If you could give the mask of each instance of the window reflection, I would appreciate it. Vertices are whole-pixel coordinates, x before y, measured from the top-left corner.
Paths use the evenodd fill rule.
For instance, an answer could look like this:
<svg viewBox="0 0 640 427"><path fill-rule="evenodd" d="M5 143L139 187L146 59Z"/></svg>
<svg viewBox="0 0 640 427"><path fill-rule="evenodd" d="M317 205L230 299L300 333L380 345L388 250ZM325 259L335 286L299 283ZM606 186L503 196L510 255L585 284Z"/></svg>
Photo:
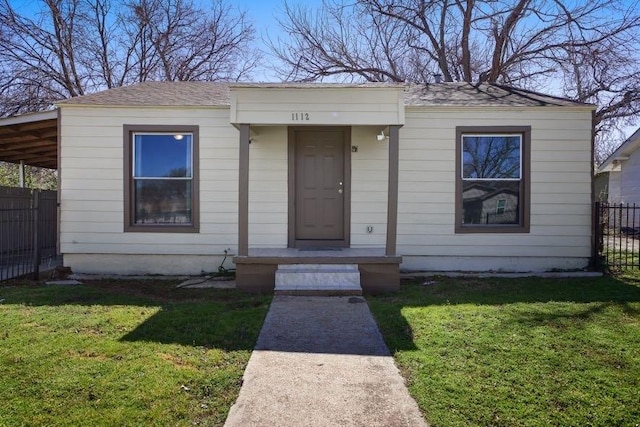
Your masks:
<svg viewBox="0 0 640 427"><path fill-rule="evenodd" d="M463 179L520 179L520 145L521 139L519 135L495 135L477 136L465 135L463 138Z"/></svg>
<svg viewBox="0 0 640 427"><path fill-rule="evenodd" d="M135 224L187 224L191 223L191 182L186 180L172 181L174 180L140 180L135 182Z"/></svg>
<svg viewBox="0 0 640 427"><path fill-rule="evenodd" d="M136 134L134 140L134 157L135 161L134 174L135 177L191 177L191 163L192 139L191 135L181 135L181 139L176 139L174 134Z"/></svg>
<svg viewBox="0 0 640 427"><path fill-rule="evenodd" d="M175 134L150 134L134 134L133 184L134 202L134 224L176 224L183 225L192 224L192 134L180 134L178 139Z"/></svg>
<svg viewBox="0 0 640 427"><path fill-rule="evenodd" d="M519 224L520 185L520 181L494 181L485 180L481 181L463 181L463 224Z"/></svg>
<svg viewBox="0 0 640 427"><path fill-rule="evenodd" d="M462 221L464 225L476 224L505 225L520 225L521 185L521 135L462 135L463 150L462 161L462 206L463 210Z"/></svg>

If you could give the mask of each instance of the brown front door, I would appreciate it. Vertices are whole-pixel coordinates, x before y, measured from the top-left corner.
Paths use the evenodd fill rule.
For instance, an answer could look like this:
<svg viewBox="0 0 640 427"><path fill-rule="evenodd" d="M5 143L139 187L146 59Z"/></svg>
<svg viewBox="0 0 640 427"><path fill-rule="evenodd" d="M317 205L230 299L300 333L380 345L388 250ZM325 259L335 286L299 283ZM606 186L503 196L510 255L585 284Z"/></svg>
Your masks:
<svg viewBox="0 0 640 427"><path fill-rule="evenodd" d="M348 225L345 214L345 201L347 189L345 161L348 135L344 128L324 128L302 129L298 128L293 131L293 144L295 164L294 183L295 188L294 193L295 247L347 247L346 237Z"/></svg>

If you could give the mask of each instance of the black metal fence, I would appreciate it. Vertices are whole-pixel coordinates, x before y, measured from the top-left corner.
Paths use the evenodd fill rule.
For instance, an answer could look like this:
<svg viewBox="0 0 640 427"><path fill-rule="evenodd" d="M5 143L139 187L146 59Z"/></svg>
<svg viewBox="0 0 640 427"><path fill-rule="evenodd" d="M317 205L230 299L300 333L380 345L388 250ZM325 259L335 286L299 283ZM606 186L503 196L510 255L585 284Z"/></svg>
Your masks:
<svg viewBox="0 0 640 427"><path fill-rule="evenodd" d="M20 188L0 187L0 281L16 277L32 274L34 278L38 279L41 263L56 258L57 250L57 191L33 190Z"/></svg>
<svg viewBox="0 0 640 427"><path fill-rule="evenodd" d="M631 269L640 269L640 207L633 204L611 204L596 202L595 207L595 214L596 262L597 266L615 271L621 271Z"/></svg>

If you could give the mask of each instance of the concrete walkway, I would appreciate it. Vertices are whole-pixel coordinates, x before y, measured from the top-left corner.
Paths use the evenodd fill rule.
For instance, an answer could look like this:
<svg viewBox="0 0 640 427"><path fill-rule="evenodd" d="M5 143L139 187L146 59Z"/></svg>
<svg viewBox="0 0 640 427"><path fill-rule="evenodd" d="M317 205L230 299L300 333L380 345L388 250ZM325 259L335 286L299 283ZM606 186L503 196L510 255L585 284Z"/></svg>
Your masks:
<svg viewBox="0 0 640 427"><path fill-rule="evenodd" d="M415 402L410 396L363 297L323 297L275 296L245 372L243 385L238 399L232 408L225 423L226 427L269 426L427 426Z"/></svg>

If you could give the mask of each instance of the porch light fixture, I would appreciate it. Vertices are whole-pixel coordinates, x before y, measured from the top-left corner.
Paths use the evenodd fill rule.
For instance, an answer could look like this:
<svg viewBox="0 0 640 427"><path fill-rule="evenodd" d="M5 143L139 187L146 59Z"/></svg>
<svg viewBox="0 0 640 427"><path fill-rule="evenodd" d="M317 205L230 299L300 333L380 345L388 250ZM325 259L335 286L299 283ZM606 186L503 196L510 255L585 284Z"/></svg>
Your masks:
<svg viewBox="0 0 640 427"><path fill-rule="evenodd" d="M386 134L385 136L384 130L381 130L379 134L376 135L376 136L378 142L382 142L388 139L389 138Z"/></svg>

